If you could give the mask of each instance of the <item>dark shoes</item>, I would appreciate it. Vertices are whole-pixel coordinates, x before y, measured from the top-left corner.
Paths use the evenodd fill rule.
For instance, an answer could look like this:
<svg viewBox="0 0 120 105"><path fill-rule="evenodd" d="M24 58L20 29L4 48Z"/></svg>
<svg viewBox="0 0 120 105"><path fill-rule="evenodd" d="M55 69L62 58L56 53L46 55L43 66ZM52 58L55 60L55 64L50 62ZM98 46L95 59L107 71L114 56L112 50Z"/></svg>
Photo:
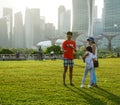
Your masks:
<svg viewBox="0 0 120 105"><path fill-rule="evenodd" d="M98 87L97 84L92 85L95 87Z"/></svg>
<svg viewBox="0 0 120 105"><path fill-rule="evenodd" d="M96 87L98 87L96 83L92 83L94 84L91 84L91 86Z"/></svg>
<svg viewBox="0 0 120 105"><path fill-rule="evenodd" d="M66 83L63 83L63 86L67 86ZM74 84L72 83L69 84L72 86L74 86Z"/></svg>

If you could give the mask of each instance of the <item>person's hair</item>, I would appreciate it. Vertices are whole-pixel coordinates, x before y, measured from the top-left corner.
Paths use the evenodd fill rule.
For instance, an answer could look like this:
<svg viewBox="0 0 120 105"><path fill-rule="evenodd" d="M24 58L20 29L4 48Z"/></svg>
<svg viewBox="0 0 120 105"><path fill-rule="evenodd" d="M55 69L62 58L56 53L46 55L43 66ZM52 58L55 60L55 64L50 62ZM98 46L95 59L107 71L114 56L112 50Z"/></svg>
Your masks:
<svg viewBox="0 0 120 105"><path fill-rule="evenodd" d="M68 30L67 35L71 35L72 37L73 33L69 31Z"/></svg>
<svg viewBox="0 0 120 105"><path fill-rule="evenodd" d="M86 49L88 51L92 53L92 47L91 46L87 46Z"/></svg>

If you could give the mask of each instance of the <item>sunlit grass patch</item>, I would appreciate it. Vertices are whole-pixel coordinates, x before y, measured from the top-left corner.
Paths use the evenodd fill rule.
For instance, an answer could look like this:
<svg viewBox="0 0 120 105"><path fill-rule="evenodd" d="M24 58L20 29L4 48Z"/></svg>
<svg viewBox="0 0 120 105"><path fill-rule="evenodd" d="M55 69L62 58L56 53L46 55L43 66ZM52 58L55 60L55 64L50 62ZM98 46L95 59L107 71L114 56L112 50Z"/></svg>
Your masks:
<svg viewBox="0 0 120 105"><path fill-rule="evenodd" d="M5 105L88 105L86 104L95 105L119 105L120 101L120 68L119 70L120 62L119 64L120 60L119 58L111 58L107 59L99 59L100 67L96 69L97 74L98 88L94 88L88 89L87 86L89 82L89 74L87 78L86 77L85 88L81 90L80 86L82 78L84 71L84 64L82 60L75 59L75 63L73 75L73 79L75 86L70 86L69 83L69 73L68 71L66 81L67 85L65 88L62 84L63 62L62 60L50 61L52 60L38 61L1 61L0 64L0 104Z"/></svg>

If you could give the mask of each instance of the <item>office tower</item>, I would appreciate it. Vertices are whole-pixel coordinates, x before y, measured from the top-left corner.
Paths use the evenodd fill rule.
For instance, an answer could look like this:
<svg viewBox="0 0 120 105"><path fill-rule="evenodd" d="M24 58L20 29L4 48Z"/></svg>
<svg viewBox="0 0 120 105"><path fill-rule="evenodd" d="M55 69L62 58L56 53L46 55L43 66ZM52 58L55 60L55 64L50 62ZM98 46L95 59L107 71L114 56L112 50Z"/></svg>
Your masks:
<svg viewBox="0 0 120 105"><path fill-rule="evenodd" d="M7 24L7 18L6 17L2 17L1 19L0 17L0 47L4 47L2 48L7 47L8 47L9 43L8 42L8 37Z"/></svg>
<svg viewBox="0 0 120 105"><path fill-rule="evenodd" d="M46 40L45 37L46 39L45 34L45 30L46 32L45 27L45 17L44 16L40 16L40 34L41 38L40 41L42 41Z"/></svg>
<svg viewBox="0 0 120 105"><path fill-rule="evenodd" d="M119 41L120 39L120 0L104 0L104 9L103 14L104 28L104 34L111 36L114 35L118 35L112 39L112 47L114 48L115 47L119 47L120 45Z"/></svg>
<svg viewBox="0 0 120 105"><path fill-rule="evenodd" d="M115 1L111 0L104 0L104 14L103 19L104 17L103 21L104 19L104 32L120 32L120 0L113 0Z"/></svg>
<svg viewBox="0 0 120 105"><path fill-rule="evenodd" d="M94 0L72 0L73 10L73 18L72 29L74 32L83 33L89 35L89 34L91 35L93 34L92 30L93 31L92 27L93 29L93 12Z"/></svg>
<svg viewBox="0 0 120 105"><path fill-rule="evenodd" d="M50 39L55 37L55 25L54 27L53 23L46 23L45 28L46 32L45 33L46 38Z"/></svg>
<svg viewBox="0 0 120 105"><path fill-rule="evenodd" d="M65 24L64 29L65 27L65 32L69 31L70 29L71 31L71 10L66 10L65 17L64 21L65 19Z"/></svg>
<svg viewBox="0 0 120 105"><path fill-rule="evenodd" d="M32 9L26 9L25 14L25 36L26 40L25 38L26 46L27 48L31 48L35 46L36 46L37 43L41 40L40 31L40 9L34 8Z"/></svg>
<svg viewBox="0 0 120 105"><path fill-rule="evenodd" d="M85 0L72 0L73 12L73 17L72 30L75 32L83 33L87 34L88 30L88 10L87 1Z"/></svg>
<svg viewBox="0 0 120 105"><path fill-rule="evenodd" d="M101 35L102 32L103 34L103 24L102 19L96 18L95 17L93 24L93 32L94 36Z"/></svg>
<svg viewBox="0 0 120 105"><path fill-rule="evenodd" d="M11 8L3 8L3 17L6 17L7 19L7 31L9 40L8 44L9 42L9 47L12 47L12 39L13 25L13 12Z"/></svg>
<svg viewBox="0 0 120 105"><path fill-rule="evenodd" d="M64 6L60 6L58 9L58 31L59 35L63 35L68 31L70 30L71 24L71 11L70 10L66 10Z"/></svg>
<svg viewBox="0 0 120 105"><path fill-rule="evenodd" d="M14 47L17 48L24 48L25 46L25 38L24 33L23 22L22 13L20 12L16 13L15 12L14 19L14 33L13 37L14 41L13 39L14 45Z"/></svg>
<svg viewBox="0 0 120 105"><path fill-rule="evenodd" d="M101 34L102 32L103 34L103 23L102 18L97 18L97 6L94 6L93 17L93 35L96 36Z"/></svg>

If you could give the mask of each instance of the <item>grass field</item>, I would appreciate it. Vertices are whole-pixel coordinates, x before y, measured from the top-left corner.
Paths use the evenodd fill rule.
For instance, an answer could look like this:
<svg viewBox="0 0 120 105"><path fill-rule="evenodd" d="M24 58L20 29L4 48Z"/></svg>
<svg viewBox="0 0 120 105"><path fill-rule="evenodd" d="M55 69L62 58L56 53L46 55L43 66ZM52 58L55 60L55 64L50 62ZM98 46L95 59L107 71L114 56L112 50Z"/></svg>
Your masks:
<svg viewBox="0 0 120 105"><path fill-rule="evenodd" d="M96 69L97 75L98 87L88 88L87 87L87 86L89 82L89 74L88 76L85 83L85 88L80 88L80 86L84 70L84 63L80 60L75 59L75 64L74 68L73 79L75 86L70 86L69 83L69 73L68 71L66 81L67 85L66 87L62 85L62 79L63 67L62 60L50 61L51 60L39 61L0 61L0 105L120 105L120 58L109 58L107 59L99 59L100 67Z"/></svg>

